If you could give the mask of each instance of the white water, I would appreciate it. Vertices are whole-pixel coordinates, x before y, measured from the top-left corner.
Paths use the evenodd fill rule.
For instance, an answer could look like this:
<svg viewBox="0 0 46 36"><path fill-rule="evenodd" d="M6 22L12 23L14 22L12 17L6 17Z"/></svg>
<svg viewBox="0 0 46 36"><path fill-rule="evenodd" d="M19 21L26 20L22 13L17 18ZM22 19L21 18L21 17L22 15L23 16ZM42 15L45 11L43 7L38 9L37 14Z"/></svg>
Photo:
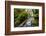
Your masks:
<svg viewBox="0 0 46 36"><path fill-rule="evenodd" d="M32 18L30 17L31 18L27 19L27 21L24 26L25 27L31 27L32 22Z"/></svg>
<svg viewBox="0 0 46 36"><path fill-rule="evenodd" d="M23 24L21 25L18 26L28 27L31 27L32 22L33 18L32 15L33 17L33 13L31 9L26 9L27 13L30 13L31 16L28 15L28 18L24 25Z"/></svg>

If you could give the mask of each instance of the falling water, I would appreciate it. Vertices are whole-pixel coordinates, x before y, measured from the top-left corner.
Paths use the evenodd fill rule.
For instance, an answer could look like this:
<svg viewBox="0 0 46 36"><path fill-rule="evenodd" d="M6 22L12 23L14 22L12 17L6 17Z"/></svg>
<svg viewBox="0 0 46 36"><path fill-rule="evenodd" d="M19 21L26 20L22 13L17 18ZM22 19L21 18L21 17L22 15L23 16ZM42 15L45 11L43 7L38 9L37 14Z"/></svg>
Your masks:
<svg viewBox="0 0 46 36"><path fill-rule="evenodd" d="M22 24L18 26L27 27L31 27L33 18L32 15L33 17L33 13L31 9L28 9L26 10L28 14L29 12L31 16L28 15L28 18L24 25L23 26Z"/></svg>
<svg viewBox="0 0 46 36"><path fill-rule="evenodd" d="M31 16L28 15L28 17L27 21L24 26L25 27L31 27L33 18L33 13L31 9L28 9L27 12L30 13Z"/></svg>

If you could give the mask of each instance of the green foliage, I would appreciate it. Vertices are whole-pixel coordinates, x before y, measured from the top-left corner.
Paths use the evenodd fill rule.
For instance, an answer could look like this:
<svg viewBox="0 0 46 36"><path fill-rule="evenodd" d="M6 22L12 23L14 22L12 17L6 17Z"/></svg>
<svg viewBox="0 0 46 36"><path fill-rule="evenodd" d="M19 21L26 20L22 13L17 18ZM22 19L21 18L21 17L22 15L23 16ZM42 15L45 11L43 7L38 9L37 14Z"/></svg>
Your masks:
<svg viewBox="0 0 46 36"><path fill-rule="evenodd" d="M25 9L15 8L14 7L14 11L17 12L15 13L25 11Z"/></svg>
<svg viewBox="0 0 46 36"><path fill-rule="evenodd" d="M39 10L37 9L32 9L33 13L34 20L32 24L34 25L32 26L38 26L39 22Z"/></svg>
<svg viewBox="0 0 46 36"><path fill-rule="evenodd" d="M15 18L16 16L16 20L23 20L27 18L28 14L26 13L19 13L21 14L16 14Z"/></svg>
<svg viewBox="0 0 46 36"><path fill-rule="evenodd" d="M16 8L14 10L14 25L15 27L19 26L22 22L26 20L28 16L31 17L31 14L26 12L25 9L22 9L18 8L20 9ZM38 26L39 22L39 10L37 9L32 9L33 13L34 20L32 24L34 26Z"/></svg>
<svg viewBox="0 0 46 36"><path fill-rule="evenodd" d="M26 13L25 9L15 9L14 13L14 17L15 21L14 19L15 25L16 26L17 26L21 24L23 21L27 19L28 15L28 13ZM16 25L16 24L17 24L18 25Z"/></svg>

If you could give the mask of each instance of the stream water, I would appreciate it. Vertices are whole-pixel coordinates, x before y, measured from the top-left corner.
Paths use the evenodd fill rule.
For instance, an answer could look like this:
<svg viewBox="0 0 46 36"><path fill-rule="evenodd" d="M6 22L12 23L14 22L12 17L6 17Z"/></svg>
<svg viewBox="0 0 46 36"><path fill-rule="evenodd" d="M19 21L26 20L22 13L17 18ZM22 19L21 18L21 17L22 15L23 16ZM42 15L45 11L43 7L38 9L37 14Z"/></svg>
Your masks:
<svg viewBox="0 0 46 36"><path fill-rule="evenodd" d="M24 24L23 26L22 24L19 26L26 27L31 27L33 18L33 13L31 9L29 9L28 8L27 13L30 13L31 16L28 15L28 19L27 20Z"/></svg>

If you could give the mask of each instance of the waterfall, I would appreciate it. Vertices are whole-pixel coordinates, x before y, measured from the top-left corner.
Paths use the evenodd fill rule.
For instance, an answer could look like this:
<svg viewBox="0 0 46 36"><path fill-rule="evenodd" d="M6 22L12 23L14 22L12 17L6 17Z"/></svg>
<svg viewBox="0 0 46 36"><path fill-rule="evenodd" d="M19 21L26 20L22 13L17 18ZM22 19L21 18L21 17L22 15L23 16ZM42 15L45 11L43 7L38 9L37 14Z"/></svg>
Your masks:
<svg viewBox="0 0 46 36"><path fill-rule="evenodd" d="M31 27L32 22L33 18L33 14L32 9L27 9L27 12L30 13L31 16L28 15L28 17L27 21L24 26L27 27Z"/></svg>

